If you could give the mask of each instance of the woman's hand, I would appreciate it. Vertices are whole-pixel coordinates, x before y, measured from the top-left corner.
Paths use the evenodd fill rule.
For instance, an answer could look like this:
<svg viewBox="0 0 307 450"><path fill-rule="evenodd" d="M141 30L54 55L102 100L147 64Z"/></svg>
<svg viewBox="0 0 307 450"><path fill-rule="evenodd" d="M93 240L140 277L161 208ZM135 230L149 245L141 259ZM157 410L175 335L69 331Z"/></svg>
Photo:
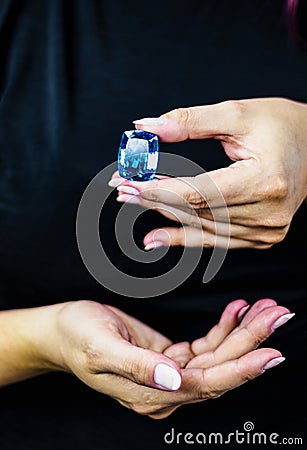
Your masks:
<svg viewBox="0 0 307 450"><path fill-rule="evenodd" d="M168 228L152 230L143 240L147 250L162 245L200 246L211 247L215 245L227 248L251 247L265 249L283 240L288 230L295 213L307 196L307 106L301 103L279 98L266 98L249 100L229 101L213 105L176 109L158 118L148 118L135 121L136 128L157 133L162 142L176 142L188 139L202 139L213 138L219 140L229 158L235 162L228 167L187 178L163 178L144 183L133 182L118 178L118 173L114 174L109 186L118 186L119 193L118 201L136 203L148 208L156 209L167 217L189 225L178 228ZM227 204L228 210L222 205Z"/></svg>
<svg viewBox="0 0 307 450"><path fill-rule="evenodd" d="M175 392L167 392L138 385L126 378L118 379L116 383L112 374L106 375L105 380L107 386L107 393L118 400L125 406L143 415L147 415L152 418L161 419L167 417L179 407L183 405L220 397L221 395L262 374L268 369L277 365L285 359L277 350L270 348L256 349L274 330L289 320L295 314L290 314L288 309L277 305L275 301L270 299L258 300L246 313L248 306L244 300L237 300L230 303L225 309L218 324L210 330L206 336L196 340L191 344L184 342L170 345L163 353L172 358L181 366L182 386Z"/></svg>
<svg viewBox="0 0 307 450"><path fill-rule="evenodd" d="M277 350L270 348L256 349L274 330L292 317L288 310L269 298L257 302L246 312L248 306L244 300L236 300L227 306L219 322L206 336L196 340L191 344L184 342L172 344L170 340L141 322L116 308L91 301L79 301L26 310L6 311L0 313L1 330L0 343L0 384L4 385L48 371L64 371L74 374L86 384L99 392L112 397L125 406L141 414L156 418L165 418L181 405L218 397L228 391L255 377L284 360Z"/></svg>
<svg viewBox="0 0 307 450"><path fill-rule="evenodd" d="M290 318L288 309L276 305L275 301L266 299L258 302L241 319L247 308L247 303L243 300L237 300L229 304L225 310L218 325L211 330L206 336L195 341L190 345L187 341L175 344L161 334L116 308L88 301L76 302L69 304L59 311L57 319L58 327L57 345L61 350L62 367L78 376L81 380L94 389L112 397L127 407L139 413L158 418L166 417L181 405L216 397L263 373L264 369L282 361L281 354L273 349L254 349L274 331L274 324L282 323ZM158 370L158 379L155 383L155 369L164 363L172 372Z"/></svg>

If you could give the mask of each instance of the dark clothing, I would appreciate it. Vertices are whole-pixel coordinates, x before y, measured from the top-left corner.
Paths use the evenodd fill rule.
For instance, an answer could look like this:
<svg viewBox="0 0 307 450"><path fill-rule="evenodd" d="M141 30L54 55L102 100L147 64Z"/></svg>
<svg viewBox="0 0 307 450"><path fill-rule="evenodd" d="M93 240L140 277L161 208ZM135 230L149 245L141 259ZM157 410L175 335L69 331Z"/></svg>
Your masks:
<svg viewBox="0 0 307 450"><path fill-rule="evenodd" d="M271 297L297 314L294 320L276 332L264 345L279 348L287 359L283 365L217 400L182 408L166 420L157 422L137 415L85 386L69 375L50 374L3 389L0 394L0 415L3 429L0 434L0 449L150 449L164 448L163 435L173 427L179 432L217 432L241 430L244 422L254 421L256 431L275 432L287 437L304 436L306 432L306 391L301 365L307 355L306 306L307 295L306 272L306 206L302 206L294 217L289 233L283 242L266 251L250 250L229 251L221 270L210 283L202 284L202 275L212 252L205 251L199 266L187 281L174 291L159 298L140 300L116 296L96 282L87 271L79 254L75 233L76 212L83 192L89 182L105 166L116 160L119 141L123 130L133 129L132 120L157 115L177 107L197 105L232 99L280 96L307 102L307 55L289 40L285 22L283 1L205 0L143 2L124 0L105 1L101 0L1 0L0 9L0 163L0 308L5 309L36 306L74 299L88 298L115 305L146 322L175 340L193 339L209 329L217 320L224 306L235 298L245 298L251 303L263 297ZM116 242L114 224L119 207L113 193L108 200L101 226L102 243L115 265L133 275L152 276L174 265L181 253L181 249L171 249L163 261L149 266L131 261L123 255ZM194 160L208 171L228 165L229 161L217 141L210 140L163 145L161 150L180 154ZM136 224L135 236L139 246L148 230L170 222L153 212L146 212ZM304 413L297 412L301 404Z"/></svg>

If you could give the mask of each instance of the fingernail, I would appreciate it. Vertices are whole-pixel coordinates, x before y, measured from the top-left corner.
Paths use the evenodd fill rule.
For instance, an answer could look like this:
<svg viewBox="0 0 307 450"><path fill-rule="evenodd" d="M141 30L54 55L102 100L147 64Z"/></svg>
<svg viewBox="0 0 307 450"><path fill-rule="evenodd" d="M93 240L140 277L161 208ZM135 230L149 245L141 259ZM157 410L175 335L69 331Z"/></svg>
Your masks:
<svg viewBox="0 0 307 450"><path fill-rule="evenodd" d="M178 390L181 384L181 376L176 370L165 364L161 363L162 364L158 364L155 368L154 375L154 380L156 384L166 389L174 391L174 390Z"/></svg>
<svg viewBox="0 0 307 450"><path fill-rule="evenodd" d="M239 319L243 318L242 317L245 313L249 307L251 305L246 305L248 306L245 306L239 310L239 312L237 314L237 318Z"/></svg>
<svg viewBox="0 0 307 450"><path fill-rule="evenodd" d="M108 182L108 186L112 187L116 187L123 183L125 181L122 179L118 178L114 178L112 179Z"/></svg>
<svg viewBox="0 0 307 450"><path fill-rule="evenodd" d="M133 121L133 124L138 125L142 125L157 126L165 124L166 120L158 117L145 117L147 118L138 119Z"/></svg>
<svg viewBox="0 0 307 450"><path fill-rule="evenodd" d="M119 195L116 200L119 202L133 204L140 204L139 198L135 196L133 196L126 194L122 194L124 195Z"/></svg>
<svg viewBox="0 0 307 450"><path fill-rule="evenodd" d="M273 324L271 328L274 330L286 323L289 320L296 314L294 313L287 313L289 314L285 314L278 318Z"/></svg>
<svg viewBox="0 0 307 450"><path fill-rule="evenodd" d="M160 241L153 241L155 242L151 242L144 247L145 252L146 251L154 249L160 247L164 246L164 243Z"/></svg>
<svg viewBox="0 0 307 450"><path fill-rule="evenodd" d="M120 186L116 188L119 192L119 194L123 193L135 195L139 195L141 193L138 190L130 186Z"/></svg>
<svg viewBox="0 0 307 450"><path fill-rule="evenodd" d="M285 357L277 357L273 359L272 359L268 362L267 362L263 368L263 371L265 371L278 365L284 361L285 359Z"/></svg>

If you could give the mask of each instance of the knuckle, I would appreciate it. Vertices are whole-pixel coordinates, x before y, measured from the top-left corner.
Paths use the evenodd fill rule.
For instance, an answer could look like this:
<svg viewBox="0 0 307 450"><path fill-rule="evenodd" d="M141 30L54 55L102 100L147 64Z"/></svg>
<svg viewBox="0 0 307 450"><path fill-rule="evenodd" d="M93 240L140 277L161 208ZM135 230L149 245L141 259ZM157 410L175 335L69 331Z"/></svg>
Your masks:
<svg viewBox="0 0 307 450"><path fill-rule="evenodd" d="M133 359L134 360L127 359L123 361L123 369L124 373L126 373L135 381L141 380L145 380L146 378L146 368L143 363L142 364L139 360Z"/></svg>
<svg viewBox="0 0 307 450"><path fill-rule="evenodd" d="M206 374L206 371L203 371L201 383L199 383L196 387L195 394L195 398L198 400L206 400L219 398L224 392L224 391L219 390L215 387L213 387L211 382L210 382L209 378Z"/></svg>
<svg viewBox="0 0 307 450"><path fill-rule="evenodd" d="M93 345L92 344L88 344L86 348L84 349L82 357L83 359L83 365L85 369L88 373L96 373L100 371L101 362L102 358L101 352Z"/></svg>
<svg viewBox="0 0 307 450"><path fill-rule="evenodd" d="M260 329L255 330L252 323L247 325L244 329L247 335L247 340L252 343L253 347L256 348L265 340L267 336L266 335L267 330L263 329L259 330Z"/></svg>
<svg viewBox="0 0 307 450"><path fill-rule="evenodd" d="M196 189L192 189L188 191L186 200L194 209L198 210L202 210L207 206L207 202L204 196L199 190Z"/></svg>
<svg viewBox="0 0 307 450"><path fill-rule="evenodd" d="M185 127L183 128L189 128L189 125L191 121L191 109L189 108L178 108L175 110L174 111L178 121Z"/></svg>
<svg viewBox="0 0 307 450"><path fill-rule="evenodd" d="M207 400L216 399L222 396L223 392L217 391L216 389L214 390L208 389L207 388L205 397L203 395L203 400L204 398Z"/></svg>
<svg viewBox="0 0 307 450"><path fill-rule="evenodd" d="M141 415L147 415L147 416L160 414L163 408L157 401L156 394L154 393L149 392L144 394L142 397L142 401L139 401L132 404L131 407L135 412Z"/></svg>
<svg viewBox="0 0 307 450"><path fill-rule="evenodd" d="M191 109L189 108L176 108L165 114L164 113L164 117L171 119L182 125L185 129L189 124L190 123Z"/></svg>
<svg viewBox="0 0 307 450"><path fill-rule="evenodd" d="M270 247L283 241L286 235L288 230L288 226L280 226L277 224L272 224L272 222L269 224L275 226L274 228L270 230L266 230L258 236L258 239L257 239L259 243L258 248L269 246L271 246Z"/></svg>
<svg viewBox="0 0 307 450"><path fill-rule="evenodd" d="M228 100L224 102L223 102L228 111L232 116L235 121L240 121L246 113L247 105L246 103L239 100Z"/></svg>
<svg viewBox="0 0 307 450"><path fill-rule="evenodd" d="M275 198L279 200L285 199L288 195L289 191L289 182L286 176L284 175L279 175L274 177L273 182L273 188L272 192Z"/></svg>
<svg viewBox="0 0 307 450"><path fill-rule="evenodd" d="M289 193L289 181L285 174L279 173L281 174L276 174L270 177L268 184L265 184L261 192L262 197L267 199L276 200L281 200L286 199Z"/></svg>
<svg viewBox="0 0 307 450"><path fill-rule="evenodd" d="M236 362L236 371L238 375L241 379L241 383L243 383L252 380L254 377L255 379L255 374L249 369L248 371L245 366L244 368L242 365L242 363L240 359L239 358Z"/></svg>
<svg viewBox="0 0 307 450"><path fill-rule="evenodd" d="M141 192L141 196L144 201L149 200L147 201L158 202L159 198L157 191L154 189L148 189ZM153 210L153 207L152 208Z"/></svg>

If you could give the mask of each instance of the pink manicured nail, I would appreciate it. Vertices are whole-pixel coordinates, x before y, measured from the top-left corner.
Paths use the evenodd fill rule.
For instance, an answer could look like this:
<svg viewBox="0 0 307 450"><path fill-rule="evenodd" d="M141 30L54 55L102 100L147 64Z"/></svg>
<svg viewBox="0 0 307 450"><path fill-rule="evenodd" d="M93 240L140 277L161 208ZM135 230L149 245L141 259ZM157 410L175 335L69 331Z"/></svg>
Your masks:
<svg viewBox="0 0 307 450"><path fill-rule="evenodd" d="M286 323L289 320L296 314L294 313L287 313L289 314L285 314L280 317L273 323L272 328L274 330Z"/></svg>
<svg viewBox="0 0 307 450"><path fill-rule="evenodd" d="M278 365L284 361L285 359L285 357L277 357L273 359L272 359L265 364L263 368L263 371L265 371Z"/></svg>
<svg viewBox="0 0 307 450"><path fill-rule="evenodd" d="M119 192L119 195L123 193L127 194L138 195L141 193L136 189L130 186L120 186L116 188Z"/></svg>
<svg viewBox="0 0 307 450"><path fill-rule="evenodd" d="M136 204L140 204L140 201L138 197L137 196L133 196L126 194L121 194L123 195L119 195L116 200L119 202L123 203Z"/></svg>
<svg viewBox="0 0 307 450"><path fill-rule="evenodd" d="M242 307L237 314L238 321L240 319L241 319L249 307L251 305L247 305L243 307Z"/></svg>
<svg viewBox="0 0 307 450"><path fill-rule="evenodd" d="M165 245L163 242L159 241L153 241L155 242L151 242L147 244L144 248L145 251L151 250L156 248L161 247Z"/></svg>

